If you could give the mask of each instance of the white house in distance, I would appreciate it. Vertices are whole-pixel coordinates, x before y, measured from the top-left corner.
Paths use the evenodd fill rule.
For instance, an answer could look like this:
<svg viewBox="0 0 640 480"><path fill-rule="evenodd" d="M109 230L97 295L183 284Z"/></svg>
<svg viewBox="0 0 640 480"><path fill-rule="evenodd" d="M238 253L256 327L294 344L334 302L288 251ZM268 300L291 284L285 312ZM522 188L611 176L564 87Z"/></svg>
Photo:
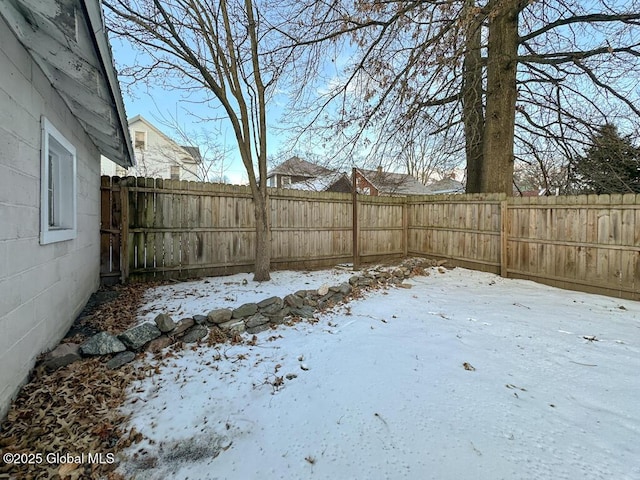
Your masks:
<svg viewBox="0 0 640 480"><path fill-rule="evenodd" d="M136 167L126 170L106 158L102 159L101 171L103 175L114 176L132 176L178 180L201 181L206 180L206 172L203 166L199 148L190 146L181 146L163 133L150 122L140 115L136 115L128 120L128 125L131 138L133 142Z"/></svg>
<svg viewBox="0 0 640 480"><path fill-rule="evenodd" d="M105 155L124 167L133 166L133 155L123 103L103 23L100 0L63 0L29 1L1 0L0 5L0 175L0 420L6 414L11 400L27 377L39 354L57 345L99 285L100 257L100 155Z"/></svg>

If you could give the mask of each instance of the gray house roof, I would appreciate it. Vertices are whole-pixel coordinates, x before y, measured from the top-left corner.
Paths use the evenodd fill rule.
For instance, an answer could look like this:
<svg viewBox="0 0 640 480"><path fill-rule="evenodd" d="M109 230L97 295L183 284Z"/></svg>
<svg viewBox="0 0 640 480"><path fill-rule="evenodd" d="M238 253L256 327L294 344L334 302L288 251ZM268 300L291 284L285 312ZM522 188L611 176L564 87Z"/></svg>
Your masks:
<svg viewBox="0 0 640 480"><path fill-rule="evenodd" d="M313 178L334 173L334 171L329 169L304 160L295 156L278 165L268 172L267 178L271 177L276 174L282 175L301 176Z"/></svg>
<svg viewBox="0 0 640 480"><path fill-rule="evenodd" d="M193 159L195 163L202 163L202 158L201 153L199 147L195 146L189 146L181 145L181 148L185 150Z"/></svg>
<svg viewBox="0 0 640 480"><path fill-rule="evenodd" d="M430 194L442 194L463 193L465 192L464 184L452 178L445 178L438 181L432 183L426 186Z"/></svg>
<svg viewBox="0 0 640 480"><path fill-rule="evenodd" d="M122 97L104 24L99 0L0 0L0 14L57 91L102 155L125 167L134 166L134 159Z"/></svg>
<svg viewBox="0 0 640 480"><path fill-rule="evenodd" d="M372 170L358 169L359 172L372 184L376 187L381 194L390 195L424 195L430 193L425 186L416 179L410 175L381 171L380 169L376 170Z"/></svg>
<svg viewBox="0 0 640 480"><path fill-rule="evenodd" d="M329 190L340 181L342 181L344 185L350 186L351 182L347 175L343 172L332 172L332 173L320 175L316 177L307 179L299 182L293 183L288 188L299 190L314 191L320 192Z"/></svg>

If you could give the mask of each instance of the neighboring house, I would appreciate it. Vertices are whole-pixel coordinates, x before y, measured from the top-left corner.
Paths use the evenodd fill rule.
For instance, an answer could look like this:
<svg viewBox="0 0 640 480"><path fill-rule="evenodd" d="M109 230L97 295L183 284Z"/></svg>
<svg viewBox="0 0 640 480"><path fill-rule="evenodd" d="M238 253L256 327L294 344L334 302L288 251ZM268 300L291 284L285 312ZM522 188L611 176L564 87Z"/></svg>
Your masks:
<svg viewBox="0 0 640 480"><path fill-rule="evenodd" d="M267 175L267 184L269 187L282 188L289 188L301 190L339 192L352 192L351 182L345 173L339 172L317 165L294 156L269 171Z"/></svg>
<svg viewBox="0 0 640 480"><path fill-rule="evenodd" d="M455 178L448 177L431 183L426 186L426 188L429 192L429 194L460 194L465 193L465 187L463 183L459 181L455 180Z"/></svg>
<svg viewBox="0 0 640 480"><path fill-rule="evenodd" d="M108 159L103 158L101 170L103 175L116 176L134 176L180 180L198 181L205 180L206 175L202 165L202 160L199 148L191 146L181 146L163 133L141 115L137 115L127 121L131 138L133 142L136 163L136 167L128 170L119 167Z"/></svg>
<svg viewBox="0 0 640 480"><path fill-rule="evenodd" d="M343 172L334 172L327 174L318 176L318 177L290 184L289 188L299 190L323 192L331 192L352 193L352 183L348 176Z"/></svg>
<svg viewBox="0 0 640 480"><path fill-rule="evenodd" d="M12 399L28 376L39 354L57 345L99 285L100 254L100 154L107 156L123 167L132 166L133 156L122 99L103 23L100 0L64 0L30 1L0 0L0 197L0 418L4 417Z"/></svg>
<svg viewBox="0 0 640 480"><path fill-rule="evenodd" d="M354 171L356 178L356 186L358 193L366 195L377 196L394 196L417 195L424 195L432 193L426 187L411 175L387 172L382 171L381 166L376 170L368 170L356 168Z"/></svg>

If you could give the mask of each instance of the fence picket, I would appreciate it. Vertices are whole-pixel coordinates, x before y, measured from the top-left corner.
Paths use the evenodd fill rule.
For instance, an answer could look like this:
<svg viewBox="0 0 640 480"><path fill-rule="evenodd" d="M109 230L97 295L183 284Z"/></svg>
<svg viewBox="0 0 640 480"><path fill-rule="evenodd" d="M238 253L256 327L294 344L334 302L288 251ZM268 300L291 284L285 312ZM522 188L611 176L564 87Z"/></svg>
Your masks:
<svg viewBox="0 0 640 480"><path fill-rule="evenodd" d="M534 198L507 198L503 195L465 195L404 197L373 197L274 189L270 193L272 232L272 263L275 268L313 268L351 261L370 262L415 255L446 259L452 264L565 287L640 300L640 194ZM233 273L252 270L255 245L254 218L250 190L246 187L151 179L103 177L101 183L101 274L105 280L120 274L123 279L140 280L158 277L175 278Z"/></svg>

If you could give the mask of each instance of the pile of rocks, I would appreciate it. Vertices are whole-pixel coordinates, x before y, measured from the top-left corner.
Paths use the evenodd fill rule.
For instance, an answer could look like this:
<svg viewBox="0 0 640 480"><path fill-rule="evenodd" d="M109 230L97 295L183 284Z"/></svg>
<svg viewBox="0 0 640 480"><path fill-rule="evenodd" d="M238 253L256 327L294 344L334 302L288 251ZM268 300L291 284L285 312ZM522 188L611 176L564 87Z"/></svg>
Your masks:
<svg viewBox="0 0 640 480"><path fill-rule="evenodd" d="M71 363L85 356L113 356L106 362L109 368L116 369L133 360L137 351L157 352L177 342L187 344L201 341L211 332L216 332L216 338L230 338L243 333L256 334L295 319L313 319L314 315L350 300L356 293L389 285L410 288L411 284L403 283L406 279L416 274L425 274L424 268L439 266L443 263L425 259L407 259L400 266L371 268L349 278L349 282L334 286L325 285L315 290L300 290L282 298L274 296L255 303L248 303L233 309L225 308L212 310L205 315L199 314L175 322L168 314L161 313L151 322L146 322L131 328L116 336L105 332L97 333L82 344L65 343L60 345L46 356L43 362L45 368L52 370Z"/></svg>

